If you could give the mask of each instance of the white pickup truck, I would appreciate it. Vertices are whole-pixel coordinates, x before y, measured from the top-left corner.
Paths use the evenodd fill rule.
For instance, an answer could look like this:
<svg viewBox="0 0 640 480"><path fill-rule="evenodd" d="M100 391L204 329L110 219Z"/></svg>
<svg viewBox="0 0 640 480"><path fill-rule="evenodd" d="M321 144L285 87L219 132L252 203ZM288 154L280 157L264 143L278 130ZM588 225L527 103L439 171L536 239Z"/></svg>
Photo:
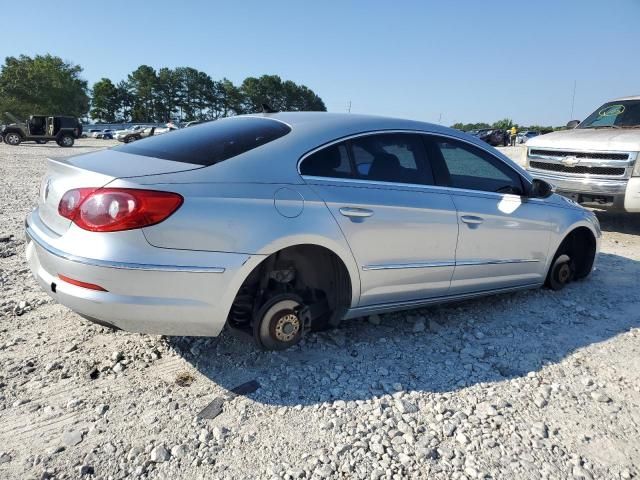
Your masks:
<svg viewBox="0 0 640 480"><path fill-rule="evenodd" d="M630 212L640 212L640 96L632 96L607 102L596 110L582 122L572 121L567 124L568 129L532 138L526 144L526 167L533 176L544 180L555 186L557 192L587 207Z"/></svg>

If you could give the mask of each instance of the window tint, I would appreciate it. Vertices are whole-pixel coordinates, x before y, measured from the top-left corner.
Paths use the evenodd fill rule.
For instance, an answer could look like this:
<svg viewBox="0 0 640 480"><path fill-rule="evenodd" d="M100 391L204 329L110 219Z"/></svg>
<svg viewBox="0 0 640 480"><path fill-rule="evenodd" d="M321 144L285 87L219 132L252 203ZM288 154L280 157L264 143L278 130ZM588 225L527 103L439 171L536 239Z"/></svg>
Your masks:
<svg viewBox="0 0 640 480"><path fill-rule="evenodd" d="M302 175L306 175L322 177L345 178L351 177L352 175L347 148L343 142L320 150L307 157L302 163L300 168Z"/></svg>
<svg viewBox="0 0 640 480"><path fill-rule="evenodd" d="M427 160L423 143L417 135L407 134L377 134L351 139L352 154L358 178L376 181L382 181L402 183L433 184L433 175Z"/></svg>
<svg viewBox="0 0 640 480"><path fill-rule="evenodd" d="M241 154L270 142L285 135L291 131L290 127L278 121L272 119L256 117L238 117L218 120L201 124L196 126L150 137L136 142L114 148L123 152L181 162L209 166Z"/></svg>
<svg viewBox="0 0 640 480"><path fill-rule="evenodd" d="M452 140L438 139L436 142L449 175L449 183L452 187L493 192L519 194L523 194L523 189L520 175L507 165L483 151L467 144Z"/></svg>

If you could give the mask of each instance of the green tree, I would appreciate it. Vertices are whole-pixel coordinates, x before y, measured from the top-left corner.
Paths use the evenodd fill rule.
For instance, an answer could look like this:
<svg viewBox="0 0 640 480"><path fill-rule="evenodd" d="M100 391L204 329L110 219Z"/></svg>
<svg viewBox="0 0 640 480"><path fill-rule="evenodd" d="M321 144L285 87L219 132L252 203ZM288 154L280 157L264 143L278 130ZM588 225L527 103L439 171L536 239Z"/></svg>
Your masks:
<svg viewBox="0 0 640 480"><path fill-rule="evenodd" d="M264 75L258 78L254 77L249 77L244 80L240 88L243 99L242 109L244 113L257 112L262 111L262 104L266 103L272 108L279 111L326 111L326 107L320 97L307 87L298 85L291 81L283 81L278 75Z"/></svg>
<svg viewBox="0 0 640 480"><path fill-rule="evenodd" d="M171 119L180 102L182 85L180 76L177 71L165 67L160 69L157 76L157 82L155 90L156 104L156 110L162 118L159 120L166 121Z"/></svg>
<svg viewBox="0 0 640 480"><path fill-rule="evenodd" d="M80 66L64 61L60 58L48 54L31 57L24 55L17 57L7 57L0 70L0 112L8 111L21 118L25 118L32 114L58 114L82 117L89 111L89 105L88 86L86 81L80 77L82 70Z"/></svg>
<svg viewBox="0 0 640 480"><path fill-rule="evenodd" d="M221 100L220 111L215 113L217 113L219 117L226 117L231 115L243 113L243 106L244 98L239 88L234 85L231 81L226 78L223 78L219 85L221 90Z"/></svg>
<svg viewBox="0 0 640 480"><path fill-rule="evenodd" d="M515 125L514 124L512 120L508 118L504 118L504 119L497 121L492 124L492 128L501 129L506 130L511 128Z"/></svg>
<svg viewBox="0 0 640 480"><path fill-rule="evenodd" d="M153 68L147 65L141 65L127 77L127 90L131 95L133 100L133 104L131 108L131 117L134 122L151 122L156 120L156 91L158 80L156 72Z"/></svg>
<svg viewBox="0 0 640 480"><path fill-rule="evenodd" d="M90 114L93 119L106 122L116 122L119 111L121 107L118 89L109 78L103 78L94 84L92 91L92 97Z"/></svg>
<svg viewBox="0 0 640 480"><path fill-rule="evenodd" d="M451 126L451 128L467 132L467 131L481 129L490 128L490 124L483 122L479 122L477 123L469 123L465 124L461 123L456 123Z"/></svg>

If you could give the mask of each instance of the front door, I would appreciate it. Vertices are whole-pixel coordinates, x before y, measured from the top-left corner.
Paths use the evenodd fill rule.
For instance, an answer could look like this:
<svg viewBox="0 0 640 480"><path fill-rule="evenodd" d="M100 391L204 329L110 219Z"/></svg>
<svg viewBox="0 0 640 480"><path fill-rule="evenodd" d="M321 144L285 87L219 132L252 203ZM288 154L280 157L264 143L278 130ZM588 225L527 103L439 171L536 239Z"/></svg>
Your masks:
<svg viewBox="0 0 640 480"><path fill-rule="evenodd" d="M348 241L360 270L361 286L360 306L410 301L447 295L454 267L458 227L455 205L446 190L433 187L433 175L421 138L414 134L388 133L362 136L327 147L308 156L301 164L301 172L307 183L313 186L326 203Z"/></svg>
<svg viewBox="0 0 640 480"><path fill-rule="evenodd" d="M448 186L457 210L460 228L456 256L456 265L451 286L451 294L472 292L542 283L546 273L545 266L550 237L551 221L548 209L538 200L524 198L524 181L518 172L508 164L484 150L465 142L441 137L431 137L433 142L431 148L435 147L440 154Z"/></svg>

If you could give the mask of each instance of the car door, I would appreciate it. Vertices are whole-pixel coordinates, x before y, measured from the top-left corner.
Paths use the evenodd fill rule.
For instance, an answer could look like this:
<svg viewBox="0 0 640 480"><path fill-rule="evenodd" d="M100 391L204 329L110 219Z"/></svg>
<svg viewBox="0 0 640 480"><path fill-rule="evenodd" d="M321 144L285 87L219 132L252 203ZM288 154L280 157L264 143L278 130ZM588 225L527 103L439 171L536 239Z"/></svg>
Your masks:
<svg viewBox="0 0 640 480"><path fill-rule="evenodd" d="M456 264L450 290L451 294L473 292L542 283L546 275L545 266L552 225L549 211L542 200L525 198L525 180L516 169L487 150L463 141L446 137L430 136L427 148L433 157L438 184L448 187L457 210L460 228L456 253Z"/></svg>
<svg viewBox="0 0 640 480"><path fill-rule="evenodd" d="M380 133L360 136L325 147L313 152L301 161L300 169L305 181L313 187L323 199L339 225L351 248L360 270L361 289L360 306L418 300L447 294L453 272L458 228L455 207L449 194L444 190L433 186L433 176L423 143L418 135L402 133Z"/></svg>

